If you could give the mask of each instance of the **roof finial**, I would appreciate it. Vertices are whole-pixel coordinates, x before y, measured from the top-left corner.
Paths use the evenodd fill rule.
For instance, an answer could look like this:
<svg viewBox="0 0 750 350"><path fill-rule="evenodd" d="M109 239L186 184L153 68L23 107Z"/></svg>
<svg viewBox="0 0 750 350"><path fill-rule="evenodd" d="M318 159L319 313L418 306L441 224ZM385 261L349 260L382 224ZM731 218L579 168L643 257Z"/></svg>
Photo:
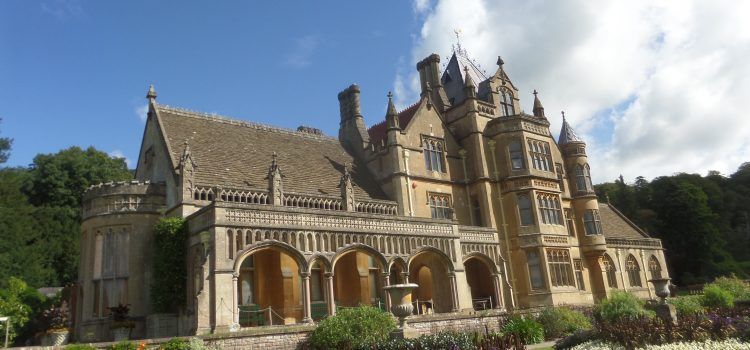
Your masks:
<svg viewBox="0 0 750 350"><path fill-rule="evenodd" d="M562 116L564 123L565 121L566 116L565 118L565 112L563 111L561 111Z"/></svg>
<svg viewBox="0 0 750 350"><path fill-rule="evenodd" d="M502 68L504 64L504 61L501 56L498 56L497 63L498 67L499 65L501 69Z"/></svg>
<svg viewBox="0 0 750 350"><path fill-rule="evenodd" d="M156 91L155 90L153 84L150 84L150 86L146 96L147 99L152 102L156 99L157 95Z"/></svg>
<svg viewBox="0 0 750 350"><path fill-rule="evenodd" d="M388 104L386 116L387 129L400 129L398 113L393 102L393 95L390 90L388 93Z"/></svg>
<svg viewBox="0 0 750 350"><path fill-rule="evenodd" d="M453 49L454 53L466 56L466 52L461 46L460 41L461 29L454 29L454 33L456 37L457 41L455 45L453 45Z"/></svg>
<svg viewBox="0 0 750 350"><path fill-rule="evenodd" d="M535 117L539 118L546 119L546 117L544 113L544 107L543 107L541 102L538 97L538 93L536 89L534 89L533 92L534 98L533 113Z"/></svg>

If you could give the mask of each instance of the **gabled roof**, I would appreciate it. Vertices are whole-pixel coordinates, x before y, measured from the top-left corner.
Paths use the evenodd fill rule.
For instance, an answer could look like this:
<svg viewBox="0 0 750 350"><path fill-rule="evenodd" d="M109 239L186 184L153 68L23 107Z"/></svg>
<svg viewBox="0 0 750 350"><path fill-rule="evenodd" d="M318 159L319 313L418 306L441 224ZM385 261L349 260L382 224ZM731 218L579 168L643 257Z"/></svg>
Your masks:
<svg viewBox="0 0 750 350"><path fill-rule="evenodd" d="M379 145L380 141L386 138L387 126L385 120L371 126L368 130L371 144ZM398 113L399 123L401 129L404 130L408 125L413 118L420 104L421 100L420 100Z"/></svg>
<svg viewBox="0 0 750 350"><path fill-rule="evenodd" d="M268 188L267 176L273 153L276 152L283 179L284 191L316 195L340 196L339 182L344 170L345 164L349 164L356 199L388 199L365 167L346 152L337 139L322 135L285 129L209 115L156 104L156 112L163 126L173 163L178 165L187 140L191 155L196 165L194 178L197 185L260 189Z"/></svg>
<svg viewBox="0 0 750 350"><path fill-rule="evenodd" d="M636 239L652 238L611 205L604 203L599 203L599 209L602 226L603 234L606 237L613 238Z"/></svg>
<svg viewBox="0 0 750 350"><path fill-rule="evenodd" d="M567 121L563 114L563 122L560 133L558 141L558 145L563 145L568 143L579 142L584 142L574 131Z"/></svg>
<svg viewBox="0 0 750 350"><path fill-rule="evenodd" d="M464 91L464 87L467 73L471 78L475 85L479 87L478 96L483 96L487 93L483 89L487 90L490 86L484 82L489 78L482 71L468 56L464 50L460 50L454 52L446 67L441 77L441 81L448 98L453 105L460 104L466 97Z"/></svg>

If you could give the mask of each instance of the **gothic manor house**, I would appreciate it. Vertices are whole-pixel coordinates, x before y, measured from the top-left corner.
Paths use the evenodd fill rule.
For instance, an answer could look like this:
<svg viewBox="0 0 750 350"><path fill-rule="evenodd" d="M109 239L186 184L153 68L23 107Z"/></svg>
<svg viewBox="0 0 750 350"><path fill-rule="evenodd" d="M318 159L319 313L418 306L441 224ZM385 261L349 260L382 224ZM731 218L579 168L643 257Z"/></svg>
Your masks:
<svg viewBox="0 0 750 350"><path fill-rule="evenodd" d="M128 303L136 325L134 337L152 336L146 322L154 315L148 290L161 279L152 272L154 224L162 217L184 217L189 228L185 250L187 284L175 293L185 293L187 302L174 318L172 333L183 335L233 331L247 327L315 322L340 308L365 304L388 309L390 302L382 287L410 281L419 285L412 297L416 315L467 313L483 309L507 310L547 305L596 303L614 290L626 290L646 299L655 296L648 279L668 276L661 241L650 237L609 204L598 202L593 189L586 144L564 119L557 141L549 128L548 116L535 90L532 114L523 113L518 90L498 58L496 73L487 76L459 46L440 73L440 56L433 54L417 64L421 85L420 99L401 112L396 109L389 94L385 119L369 127L360 111L360 87L353 84L339 93L340 127L337 139L308 126L290 130L170 107L158 103L153 86L148 92L149 109L134 181L93 186L84 196L78 299L75 310L76 334L80 340L106 340L110 336L108 307Z"/></svg>

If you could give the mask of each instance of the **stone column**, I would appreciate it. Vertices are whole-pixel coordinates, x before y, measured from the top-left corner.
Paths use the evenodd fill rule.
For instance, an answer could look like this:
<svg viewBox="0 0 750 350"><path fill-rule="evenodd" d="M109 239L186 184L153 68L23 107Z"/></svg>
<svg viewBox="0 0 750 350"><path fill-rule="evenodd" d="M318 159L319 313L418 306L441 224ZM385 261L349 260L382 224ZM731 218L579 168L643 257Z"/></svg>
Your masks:
<svg viewBox="0 0 750 350"><path fill-rule="evenodd" d="M334 277L333 273L326 273L325 275L327 283L328 298L327 302L328 308L328 312L329 316L334 316L336 312L336 307L334 297L334 284L333 277Z"/></svg>
<svg viewBox="0 0 750 350"><path fill-rule="evenodd" d="M303 282L303 318L302 323L312 323L313 321L311 315L311 306L310 283L310 274L304 271L301 275Z"/></svg>
<svg viewBox="0 0 750 350"><path fill-rule="evenodd" d="M504 295L500 275L501 274L495 273L492 276L496 302L496 304L492 306L497 309L504 309Z"/></svg>
<svg viewBox="0 0 750 350"><path fill-rule="evenodd" d="M449 277L450 289L452 297L452 312L455 312L459 311L458 302L458 295L457 288L456 277L455 273L448 273Z"/></svg>
<svg viewBox="0 0 750 350"><path fill-rule="evenodd" d="M390 293L385 292L385 304L386 312L391 313L391 309L392 303L390 295ZM383 273L384 287L386 287L390 286L390 281L389 276L390 278L390 273L384 273L386 272Z"/></svg>
<svg viewBox="0 0 750 350"><path fill-rule="evenodd" d="M239 316L238 293L238 285L239 273L232 273L232 289L233 299L231 304L232 306L233 317L232 319L233 321L232 328L238 327L239 323Z"/></svg>

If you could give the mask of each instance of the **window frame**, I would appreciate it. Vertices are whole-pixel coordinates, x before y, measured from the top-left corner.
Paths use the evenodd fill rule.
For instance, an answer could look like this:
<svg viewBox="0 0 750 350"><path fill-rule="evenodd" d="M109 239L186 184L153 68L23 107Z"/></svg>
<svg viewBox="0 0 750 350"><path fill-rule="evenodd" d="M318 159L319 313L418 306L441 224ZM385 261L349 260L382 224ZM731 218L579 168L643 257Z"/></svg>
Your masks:
<svg viewBox="0 0 750 350"><path fill-rule="evenodd" d="M524 156L523 143L521 140L511 140L507 146L510 165L511 170L522 170L526 169L526 161ZM521 162L516 166L515 161Z"/></svg>
<svg viewBox="0 0 750 350"><path fill-rule="evenodd" d="M654 279L661 279L662 277L662 271L661 264L658 260L654 255L652 255L649 260L648 265L649 272L651 273L651 278Z"/></svg>
<svg viewBox="0 0 750 350"><path fill-rule="evenodd" d="M617 268L612 259L609 255L605 253L602 259L602 264L605 271L605 275L606 275L609 288L617 289L618 285L616 276L617 274Z"/></svg>
<svg viewBox="0 0 750 350"><path fill-rule="evenodd" d="M452 199L450 194L441 193L435 192L427 192L427 203L430 208L431 218L436 219L444 219L453 220L453 212Z"/></svg>
<svg viewBox="0 0 750 350"><path fill-rule="evenodd" d="M576 280L576 282L578 285L578 290L582 291L586 291L585 284L583 276L583 272L582 259L578 258L580 259L573 259L573 267Z"/></svg>
<svg viewBox="0 0 750 350"><path fill-rule="evenodd" d="M520 226L531 226L535 225L535 222L533 206L530 195L526 193L516 195L519 218L519 222ZM528 213L527 220L523 220L525 219L524 213ZM520 204L528 202L528 206L523 206ZM522 202L522 199L526 201L527 202Z"/></svg>
<svg viewBox="0 0 750 350"><path fill-rule="evenodd" d="M569 287L576 288L576 286L570 256L568 249L552 248L548 248L546 251L547 261L550 280L552 287L563 288Z"/></svg>
<svg viewBox="0 0 750 350"><path fill-rule="evenodd" d="M532 168L537 170L555 173L555 168L552 159L551 149L549 143L545 141L529 138L527 142L529 156L532 164Z"/></svg>
<svg viewBox="0 0 750 350"><path fill-rule="evenodd" d="M598 210L594 209L588 209L584 211L583 221L585 234L588 236L600 235L603 233L602 230L600 215Z"/></svg>
<svg viewBox="0 0 750 350"><path fill-rule="evenodd" d="M530 289L533 291L546 289L546 284L544 276L544 272L542 268L542 262L541 257L538 251L534 249L526 251L526 260L528 272Z"/></svg>
<svg viewBox="0 0 750 350"><path fill-rule="evenodd" d="M514 98L512 92L506 88L502 87L499 89L500 97L500 110L506 117L510 116L515 115Z"/></svg>
<svg viewBox="0 0 750 350"><path fill-rule="evenodd" d="M444 139L423 135L422 138L422 150L425 163L425 168L427 172L435 172L446 173L446 159L447 153Z"/></svg>
<svg viewBox="0 0 750 350"><path fill-rule="evenodd" d="M631 254L627 256L625 268L628 276L628 282L631 287L643 287L642 282L640 265L634 255Z"/></svg>
<svg viewBox="0 0 750 350"><path fill-rule="evenodd" d="M93 299L92 318L107 318L110 314L109 308L120 304L127 305L129 298L128 292L130 253L130 229L126 226L110 226L95 230L94 236L94 260L92 278Z"/></svg>
<svg viewBox="0 0 750 350"><path fill-rule="evenodd" d="M550 225L558 225L562 226L564 225L562 217L561 206L559 196L547 193L537 193L537 205L542 223Z"/></svg>

